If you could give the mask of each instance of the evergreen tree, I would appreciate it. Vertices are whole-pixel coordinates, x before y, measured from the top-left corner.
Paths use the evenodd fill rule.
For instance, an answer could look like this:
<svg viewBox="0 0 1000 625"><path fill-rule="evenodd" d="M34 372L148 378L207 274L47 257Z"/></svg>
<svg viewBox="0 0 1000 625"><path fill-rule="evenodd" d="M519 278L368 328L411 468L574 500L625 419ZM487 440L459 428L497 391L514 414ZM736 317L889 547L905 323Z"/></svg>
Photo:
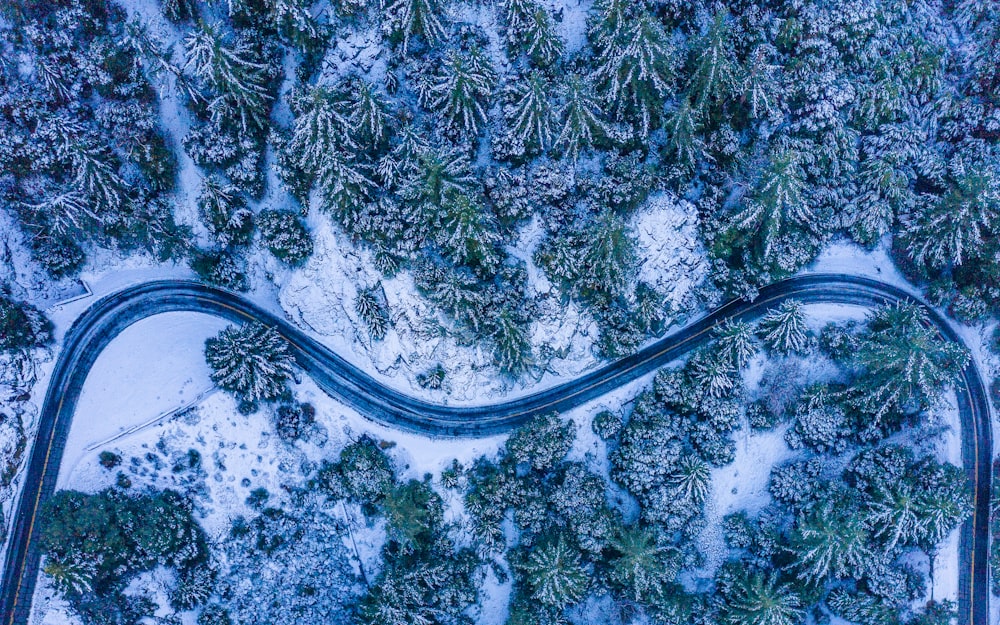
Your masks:
<svg viewBox="0 0 1000 625"><path fill-rule="evenodd" d="M524 322L509 310L504 310L493 320L494 360L500 371L515 378L526 370L532 361L532 347L530 337Z"/></svg>
<svg viewBox="0 0 1000 625"><path fill-rule="evenodd" d="M797 519L796 527L792 535L789 548L794 557L799 578L811 583L820 583L830 576L840 578L857 576L874 558L869 546L870 536L864 522L849 501L827 501L815 510Z"/></svg>
<svg viewBox="0 0 1000 625"><path fill-rule="evenodd" d="M715 349L738 370L743 369L758 352L758 347L753 327L748 323L729 319L715 328L714 333L716 338Z"/></svg>
<svg viewBox="0 0 1000 625"><path fill-rule="evenodd" d="M385 143L388 136L389 114L389 108L382 96L371 84L364 80L357 78L348 82L349 98L351 113L349 118L351 129L360 146L367 146L370 151Z"/></svg>
<svg viewBox="0 0 1000 625"><path fill-rule="evenodd" d="M527 559L524 568L533 599L544 605L559 608L575 603L582 599L590 583L589 576L582 564L579 551L572 546L562 535L550 538L532 550Z"/></svg>
<svg viewBox="0 0 1000 625"><path fill-rule="evenodd" d="M241 131L246 132L252 129L265 129L268 124L268 115L273 96L268 85L272 71L249 41L239 38L229 42L219 26L202 22L185 37L184 44L187 59L184 69L190 69L196 77L203 81L218 95L213 104L214 112L221 115L226 111L225 104L231 104L239 118Z"/></svg>
<svg viewBox="0 0 1000 625"><path fill-rule="evenodd" d="M559 91L562 103L559 108L557 115L561 125L555 145L576 160L580 152L593 146L595 142L606 134L607 128L601 118L602 106L594 92L588 78L577 74L571 74L563 82Z"/></svg>
<svg viewBox="0 0 1000 625"><path fill-rule="evenodd" d="M866 373L859 380L861 388L860 406L872 415L881 416L892 410L907 410L926 405L936 400L945 386L957 377L968 361L969 356L962 347L944 339L930 326L926 311L917 305L905 303L880 308L869 315L867 332L863 335L855 354L855 361Z"/></svg>
<svg viewBox="0 0 1000 625"><path fill-rule="evenodd" d="M571 422L565 422L555 412L550 414L538 416L512 433L505 445L505 449L510 458L517 464L526 464L536 471L544 472L552 469L563 459L570 449L575 438L575 425Z"/></svg>
<svg viewBox="0 0 1000 625"><path fill-rule="evenodd" d="M39 348L52 342L52 324L44 314L29 303L16 301L11 295L9 287L5 284L0 284L0 351L11 352L18 350Z"/></svg>
<svg viewBox="0 0 1000 625"><path fill-rule="evenodd" d="M509 134L527 149L546 150L553 142L553 113L549 98L550 87L542 74L535 70L524 80L518 80L511 90L513 104L505 109Z"/></svg>
<svg viewBox="0 0 1000 625"><path fill-rule="evenodd" d="M607 294L612 296L624 293L635 265L635 243L624 220L610 210L606 210L597 217L585 236L587 246L583 253L579 282L584 294Z"/></svg>
<svg viewBox="0 0 1000 625"><path fill-rule="evenodd" d="M642 135L647 135L659 121L659 110L670 87L673 75L673 51L661 26L654 17L643 11L639 15L622 20L614 13L605 13L602 22L592 30L599 52L594 80L609 98L616 119L631 121Z"/></svg>
<svg viewBox="0 0 1000 625"><path fill-rule="evenodd" d="M554 63L560 56L564 47L562 41L556 32L549 12L539 3L534 0L504 0L503 5L503 20L508 46L514 53L522 52L538 66L546 67Z"/></svg>
<svg viewBox="0 0 1000 625"><path fill-rule="evenodd" d="M442 18L442 8L440 0L380 0L381 9L386 17L385 23L389 31L402 38L403 46L403 55L407 54L411 39L417 36L421 37L428 46L432 47L445 38L446 34L445 23Z"/></svg>
<svg viewBox="0 0 1000 625"><path fill-rule="evenodd" d="M805 182L799 155L787 149L773 156L769 166L751 197L745 200L743 209L734 216L730 227L750 234L754 242L756 256L765 261L774 262L779 241L788 235L793 228L809 228L813 221L813 212L806 203L803 195Z"/></svg>
<svg viewBox="0 0 1000 625"><path fill-rule="evenodd" d="M802 621L804 615L801 599L788 584L779 584L774 574L766 576L761 573L752 574L743 573L726 595L725 602L721 610L721 622L725 625L796 625Z"/></svg>
<svg viewBox="0 0 1000 625"><path fill-rule="evenodd" d="M933 267L946 267L950 265L962 265L964 261L977 257L987 237L1000 231L1000 168L983 164L968 164L960 160L952 167L955 180L943 197L921 208L906 230L908 252L913 261Z"/></svg>
<svg viewBox="0 0 1000 625"><path fill-rule="evenodd" d="M760 321L758 327L758 333L767 348L776 352L786 354L790 352L804 353L808 349L810 333L806 324L801 302L794 300L785 300L778 308L770 310Z"/></svg>
<svg viewBox="0 0 1000 625"><path fill-rule="evenodd" d="M690 379L697 387L701 389L705 397L720 398L731 396L739 383L737 378L738 372L730 361L720 354L703 350L696 353L689 361L685 369Z"/></svg>
<svg viewBox="0 0 1000 625"><path fill-rule="evenodd" d="M496 75L487 56L475 46L465 53L454 49L448 51L434 72L424 78L419 85L419 98L421 105L442 114L447 125L453 131L469 136L476 136L485 122L490 99L496 79Z"/></svg>
<svg viewBox="0 0 1000 625"><path fill-rule="evenodd" d="M411 480L388 490L382 504L386 517L388 537L409 551L428 549L436 531L443 525L444 519L443 500L426 482Z"/></svg>
<svg viewBox="0 0 1000 625"><path fill-rule="evenodd" d="M706 500L711 491L711 479L710 468L706 462L693 453L681 457L676 466L674 473L669 477L669 481L677 490L680 495L692 501L700 504Z"/></svg>
<svg viewBox="0 0 1000 625"><path fill-rule="evenodd" d="M205 352L207 362L212 369L212 379L219 387L232 392L242 399L253 402L274 399L286 392L288 378L292 376L292 365L294 361L286 342L275 329L252 321L240 327L231 326L206 341Z"/></svg>
<svg viewBox="0 0 1000 625"><path fill-rule="evenodd" d="M661 544L654 530L646 526L634 525L622 528L610 544L613 552L609 579L629 599L644 603L654 603L666 592L670 583L674 581L681 565L676 551Z"/></svg>
<svg viewBox="0 0 1000 625"><path fill-rule="evenodd" d="M84 559L82 554L71 553L64 558L52 557L47 559L42 571L51 578L52 584L56 591L64 596L81 595L92 590L94 578L96 574L96 563L91 560Z"/></svg>
<svg viewBox="0 0 1000 625"><path fill-rule="evenodd" d="M693 170L704 154L704 144L699 134L702 128L699 111L692 105L690 100L685 97L668 115L663 126L668 136L666 148L679 165L689 170Z"/></svg>
<svg viewBox="0 0 1000 625"><path fill-rule="evenodd" d="M253 228L252 213L235 187L225 184L213 175L203 180L197 203L199 211L209 230L216 238L219 244L225 247L248 243Z"/></svg>
<svg viewBox="0 0 1000 625"><path fill-rule="evenodd" d="M327 163L329 153L357 147L351 140L351 130L354 125L350 119L341 112L344 108L333 91L325 87L315 86L306 93L293 99L291 103L296 115L291 137L286 149L296 167L311 177L320 176Z"/></svg>
<svg viewBox="0 0 1000 625"><path fill-rule="evenodd" d="M490 221L491 215L478 201L466 194L448 193L440 207L435 231L438 244L442 246L446 254L454 263L479 268L484 275L495 276L502 258L499 251L500 238L496 230L496 225Z"/></svg>
<svg viewBox="0 0 1000 625"><path fill-rule="evenodd" d="M372 287L359 290L355 299L355 310L364 322L372 338L379 341L384 338L388 330L390 323L389 315L380 283Z"/></svg>
<svg viewBox="0 0 1000 625"><path fill-rule="evenodd" d="M689 90L692 95L693 104L695 109L703 112L711 102L720 103L729 97L738 87L737 65L729 32L729 15L722 10L717 12L708 31L694 46L693 70L690 79Z"/></svg>
<svg viewBox="0 0 1000 625"><path fill-rule="evenodd" d="M313 251L313 242L308 229L294 213L286 211L264 211L257 216L256 222L264 243L275 257L291 266L298 266L304 264Z"/></svg>
<svg viewBox="0 0 1000 625"><path fill-rule="evenodd" d="M758 45L749 53L742 89L742 99L747 107L750 118L755 120L768 119L775 116L779 111L778 96L780 92L775 86L781 83L775 76L777 67L769 63L769 59L773 54L773 50L768 45Z"/></svg>

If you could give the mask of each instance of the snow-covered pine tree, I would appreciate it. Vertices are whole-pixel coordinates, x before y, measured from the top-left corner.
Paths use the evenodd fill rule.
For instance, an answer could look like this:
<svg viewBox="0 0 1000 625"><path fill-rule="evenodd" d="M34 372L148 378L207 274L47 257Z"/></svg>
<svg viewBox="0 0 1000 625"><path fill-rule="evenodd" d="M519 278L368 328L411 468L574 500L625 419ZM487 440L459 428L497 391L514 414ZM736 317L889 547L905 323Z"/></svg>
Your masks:
<svg viewBox="0 0 1000 625"><path fill-rule="evenodd" d="M701 114L699 110L693 106L688 98L684 97L667 115L664 122L664 129L667 134L666 150L676 161L680 166L692 172L704 154L704 142L700 135L702 127Z"/></svg>
<svg viewBox="0 0 1000 625"><path fill-rule="evenodd" d="M288 211L264 211L256 217L257 226L265 244L274 256L289 265L296 266L303 264L313 252L313 242L309 231L296 214Z"/></svg>
<svg viewBox="0 0 1000 625"><path fill-rule="evenodd" d="M613 539L611 545L613 552L609 577L611 582L622 590L624 595L637 602L649 604L659 599L676 577L680 567L680 558L675 550L661 543L654 528L637 524L622 528Z"/></svg>
<svg viewBox="0 0 1000 625"><path fill-rule="evenodd" d="M742 99L748 111L750 118L754 120L769 119L774 117L780 112L779 91L777 87L779 83L776 76L777 66L770 63L770 60L776 53L772 46L761 44L754 48L749 55L742 85Z"/></svg>
<svg viewBox="0 0 1000 625"><path fill-rule="evenodd" d="M499 249L500 240L496 224L492 222L491 216L483 204L466 193L448 193L438 211L437 222L434 227L435 239L454 263L473 267L485 276L494 276L502 259Z"/></svg>
<svg viewBox="0 0 1000 625"><path fill-rule="evenodd" d="M794 300L786 300L776 308L769 311L760 321L758 327L758 334L768 349L781 354L786 354L792 352L804 353L809 345L810 333L806 324L801 302Z"/></svg>
<svg viewBox="0 0 1000 625"><path fill-rule="evenodd" d="M644 137L659 123L660 111L673 79L674 53L661 24L646 11L622 21L606 13L599 27L593 29L599 51L594 78L595 82L610 101L615 118L620 121L629 121Z"/></svg>
<svg viewBox="0 0 1000 625"><path fill-rule="evenodd" d="M507 44L513 55L522 52L538 66L547 67L556 61L563 52L564 43L555 30L552 18L547 9L535 0L504 0L502 6Z"/></svg>
<svg viewBox="0 0 1000 625"><path fill-rule="evenodd" d="M716 13L708 30L693 46L693 69L688 87L694 108L701 112L705 112L707 107L713 103L718 104L730 97L739 86L738 67L729 31L729 23L730 17L724 9Z"/></svg>
<svg viewBox="0 0 1000 625"><path fill-rule="evenodd" d="M635 242L626 223L620 216L609 210L605 210L595 220L584 238L587 246L583 255L583 266L579 281L584 293L600 293L615 295L624 293L629 285L629 279L635 267Z"/></svg>
<svg viewBox="0 0 1000 625"><path fill-rule="evenodd" d="M929 405L938 399L944 386L953 381L968 362L969 355L961 346L941 338L929 324L926 312L914 304L881 307L869 315L867 328L854 355L856 364L867 372L858 380L862 392L858 404L871 415L880 416L892 410L910 410Z"/></svg>
<svg viewBox="0 0 1000 625"><path fill-rule="evenodd" d="M510 89L512 103L505 108L505 115L509 135L529 151L539 150L544 151L552 144L553 136L554 116L549 96L551 88L541 71L532 71L526 79L516 80Z"/></svg>
<svg viewBox="0 0 1000 625"><path fill-rule="evenodd" d="M779 241L795 228L809 228L813 226L813 211L807 204L804 197L805 175L801 168L799 154L790 150L785 150L772 156L770 163L752 195L744 201L744 208L733 217L730 227L749 234L753 239L756 257L769 262L774 261Z"/></svg>
<svg viewBox="0 0 1000 625"><path fill-rule="evenodd" d="M940 200L920 203L906 230L907 250L911 258L918 263L937 268L959 265L971 258L976 258L988 237L1000 231L1000 163L969 163L962 159L955 159L950 168L953 181L948 190Z"/></svg>
<svg viewBox="0 0 1000 625"><path fill-rule="evenodd" d="M207 362L212 369L211 379L222 388L235 394L242 399L253 402L277 398L287 390L287 380L292 376L294 360L285 341L275 329L256 322L251 322L241 327L231 326L206 341L205 352Z"/></svg>
<svg viewBox="0 0 1000 625"><path fill-rule="evenodd" d="M421 105L442 115L449 129L467 136L476 136L485 122L496 76L489 59L477 46L471 46L466 52L451 48L432 72L422 78L418 85L419 101Z"/></svg>
<svg viewBox="0 0 1000 625"><path fill-rule="evenodd" d="M668 481L677 491L680 495L696 503L703 503L711 492L711 476L709 464L694 454L687 454L681 457Z"/></svg>
<svg viewBox="0 0 1000 625"><path fill-rule="evenodd" d="M385 302L380 283L370 287L358 290L355 300L355 310L367 327L372 339L379 340L384 338L388 330L390 321L388 311Z"/></svg>
<svg viewBox="0 0 1000 625"><path fill-rule="evenodd" d="M525 371L531 362L532 345L525 321L509 310L505 309L498 314L491 322L493 329L492 333L494 344L494 360L496 364L503 373L515 378Z"/></svg>
<svg viewBox="0 0 1000 625"><path fill-rule="evenodd" d="M267 127L270 107L273 97L269 85L272 68L261 59L259 53L250 42L242 38L231 39L223 33L221 26L202 22L185 37L184 44L187 61L184 66L216 93L216 111L221 115L226 109L223 103L231 104L239 118L241 131L247 132L251 129L263 129Z"/></svg>
<svg viewBox="0 0 1000 625"><path fill-rule="evenodd" d="M349 114L350 127L356 139L356 143L359 148L368 152L375 152L388 138L389 126L389 108L381 93L370 83L360 78L355 78L347 83L351 113Z"/></svg>
<svg viewBox="0 0 1000 625"><path fill-rule="evenodd" d="M721 611L720 622L724 625L795 625L801 622L804 612L801 599L791 585L779 583L777 575L771 574L743 572L736 581L728 590Z"/></svg>
<svg viewBox="0 0 1000 625"><path fill-rule="evenodd" d="M738 371L746 366L749 362L758 352L758 346L752 325L746 322L729 319L715 328L714 332L716 339L715 347Z"/></svg>
<svg viewBox="0 0 1000 625"><path fill-rule="evenodd" d="M685 370L690 379L705 397L719 398L731 396L739 383L738 372L733 363L721 353L708 349L697 352L689 361Z"/></svg>
<svg viewBox="0 0 1000 625"><path fill-rule="evenodd" d="M532 598L545 605L561 609L582 599L590 583L589 575L583 567L579 552L563 535L551 538L532 550L524 566L528 583L532 591Z"/></svg>
<svg viewBox="0 0 1000 625"><path fill-rule="evenodd" d="M333 91L325 87L315 85L307 93L293 98L291 105L296 115L291 137L286 147L286 152L297 167L310 176L319 176L321 171L327 163L330 153L357 147L351 139L351 131L355 126L350 117L341 113L345 108L344 103L337 100Z"/></svg>
<svg viewBox="0 0 1000 625"><path fill-rule="evenodd" d="M253 227L252 213L235 187L226 184L214 175L204 178L197 200L198 209L210 233L214 235L218 243L224 247L244 244L249 242Z"/></svg>
<svg viewBox="0 0 1000 625"><path fill-rule="evenodd" d="M561 102L557 115L560 122L559 134L556 140L556 147L569 155L575 160L581 151L592 147L594 143L606 134L607 128L601 117L603 112L601 103L596 95L588 78L577 74L570 74L561 85L559 91Z"/></svg>
<svg viewBox="0 0 1000 625"><path fill-rule="evenodd" d="M443 8L440 0L380 0L381 9L385 18L384 25L392 35L402 38L404 56L408 53L410 42L414 37L421 37L428 46L432 47L444 39L446 35L445 23L443 19Z"/></svg>
<svg viewBox="0 0 1000 625"><path fill-rule="evenodd" d="M53 587L64 596L71 595L79 595L91 591L97 566L92 560L88 560L86 555L72 553L64 557L52 556L47 558L42 569L44 573L50 577Z"/></svg>
<svg viewBox="0 0 1000 625"><path fill-rule="evenodd" d="M798 519L790 540L790 548L799 579L811 583L821 583L831 576L838 578L852 577L875 559L869 547L870 534L864 521L850 501L832 502L828 501Z"/></svg>

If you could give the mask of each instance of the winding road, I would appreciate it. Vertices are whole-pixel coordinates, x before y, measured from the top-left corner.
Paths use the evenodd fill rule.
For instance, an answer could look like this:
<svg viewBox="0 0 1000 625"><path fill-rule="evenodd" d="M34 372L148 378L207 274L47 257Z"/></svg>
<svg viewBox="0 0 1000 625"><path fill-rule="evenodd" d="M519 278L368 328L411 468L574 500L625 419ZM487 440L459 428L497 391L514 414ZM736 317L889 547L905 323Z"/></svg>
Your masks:
<svg viewBox="0 0 1000 625"><path fill-rule="evenodd" d="M65 336L62 351L53 371L39 418L38 433L32 449L3 572L0 608L4 625L27 625L40 562L38 511L54 491L63 453L77 401L88 373L101 351L125 328L143 318L167 312L186 311L205 313L236 322L255 320L275 327L290 342L297 363L327 393L374 420L398 428L441 437L474 437L507 431L542 413L570 410L659 368L711 339L713 327L727 319L753 319L785 300L794 298L807 303L835 303L871 307L905 300L927 308L931 322L943 338L961 343L960 337L944 318L908 293L892 285L866 278L836 274L812 274L791 278L762 288L756 301L734 300L634 354L557 386L495 404L475 406L444 406L411 397L374 379L281 318L236 295L189 281L158 281L132 286L101 299L77 319ZM962 458L976 497L973 512L962 525L960 542L959 619L960 625L987 625L989 612L988 559L992 434L990 408L984 384L974 362L969 363L955 387L961 416Z"/></svg>

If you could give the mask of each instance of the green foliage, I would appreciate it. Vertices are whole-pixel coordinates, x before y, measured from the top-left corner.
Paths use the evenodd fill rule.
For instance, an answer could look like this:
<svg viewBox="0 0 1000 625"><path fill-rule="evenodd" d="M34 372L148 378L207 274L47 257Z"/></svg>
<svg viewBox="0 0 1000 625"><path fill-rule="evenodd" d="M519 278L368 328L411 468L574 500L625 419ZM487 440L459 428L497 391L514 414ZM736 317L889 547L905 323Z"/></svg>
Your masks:
<svg viewBox="0 0 1000 625"><path fill-rule="evenodd" d="M667 591L670 583L674 581L680 567L678 554L673 548L662 545L656 532L645 526L630 526L621 529L612 542L613 554L609 576L611 583L630 599L646 604L658 602Z"/></svg>
<svg viewBox="0 0 1000 625"><path fill-rule="evenodd" d="M566 538L560 535L549 538L540 545L532 550L523 566L533 599L544 605L559 609L582 599L589 585L589 576L582 566L579 552L575 548Z"/></svg>
<svg viewBox="0 0 1000 625"><path fill-rule="evenodd" d="M52 340L52 324L44 314L33 306L25 302L20 302L12 298L9 288L3 284L0 288L0 351L9 352L24 349L33 349L49 344Z"/></svg>
<svg viewBox="0 0 1000 625"><path fill-rule="evenodd" d="M264 211L257 216L256 223L264 243L275 257L291 266L298 266L303 265L313 252L313 242L310 232L303 223L294 213L286 211Z"/></svg>
<svg viewBox="0 0 1000 625"><path fill-rule="evenodd" d="M335 497L344 497L363 504L370 504L380 502L395 481L395 475L391 461L375 440L364 436L357 441L344 448L340 453L338 462L327 466L321 472L320 478L325 488Z"/></svg>
<svg viewBox="0 0 1000 625"><path fill-rule="evenodd" d="M863 334L855 356L855 361L866 373L859 380L862 391L857 404L868 414L881 417L892 410L913 410L928 406L938 399L945 386L955 380L968 361L969 356L962 347L944 339L929 325L926 310L914 304L882 307L869 315L867 331Z"/></svg>
<svg viewBox="0 0 1000 625"><path fill-rule="evenodd" d="M292 375L293 358L286 342L275 329L256 322L252 322L239 327L231 326L223 330L215 337L206 340L205 351L206 360L212 370L212 380L220 387L235 394L239 398L253 402L275 399L287 392L287 381Z"/></svg>
<svg viewBox="0 0 1000 625"><path fill-rule="evenodd" d="M570 421L564 421L555 412L535 418L512 433L505 444L505 449L516 464L526 464L536 471L546 471L552 469L562 460L573 444L575 437L575 425Z"/></svg>
<svg viewBox="0 0 1000 625"><path fill-rule="evenodd" d="M786 354L792 352L805 353L809 347L810 339L810 333L806 324L801 302L794 300L786 300L775 309L770 310L760 321L758 327L758 334L768 349L781 354Z"/></svg>
<svg viewBox="0 0 1000 625"><path fill-rule="evenodd" d="M104 490L92 495L71 491L59 491L45 505L40 541L41 547L47 558L45 570L66 598L75 603L91 593L101 596L110 596L116 593L131 576L161 564L186 569L203 563L208 556L205 535L192 518L190 503L173 491L130 497L113 490Z"/></svg>

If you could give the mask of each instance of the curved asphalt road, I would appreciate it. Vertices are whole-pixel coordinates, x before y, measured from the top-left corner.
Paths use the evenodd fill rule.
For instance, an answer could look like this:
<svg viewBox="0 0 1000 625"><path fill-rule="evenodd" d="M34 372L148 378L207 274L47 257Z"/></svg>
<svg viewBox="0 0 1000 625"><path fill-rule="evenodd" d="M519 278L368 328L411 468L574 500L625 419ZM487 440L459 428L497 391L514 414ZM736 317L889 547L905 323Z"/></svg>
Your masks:
<svg viewBox="0 0 1000 625"><path fill-rule="evenodd" d="M3 573L0 603L1 625L27 624L40 561L37 516L40 507L53 492L74 410L87 374L103 348L123 329L142 318L171 311L193 311L215 315L234 322L256 320L276 327L292 346L297 363L327 393L369 417L398 428L436 436L471 437L504 432L541 413L569 410L665 365L712 338L711 329L722 320L757 317L784 300L793 298L808 303L839 303L869 307L901 301L921 302L894 286L864 278L835 274L814 274L793 278L764 287L754 302L735 300L634 354L565 383L525 396L486 406L442 406L414 398L378 382L285 321L234 294L188 281L159 281L133 286L100 300L77 319L64 338L64 346L53 371L40 416L37 436L32 450ZM974 512L961 526L959 598L959 624L986 625L988 618L988 523L992 452L990 408L983 382L973 362L969 363L956 387L962 426L962 456L975 496ZM962 342L950 325L932 309L927 308L932 325L948 340Z"/></svg>

